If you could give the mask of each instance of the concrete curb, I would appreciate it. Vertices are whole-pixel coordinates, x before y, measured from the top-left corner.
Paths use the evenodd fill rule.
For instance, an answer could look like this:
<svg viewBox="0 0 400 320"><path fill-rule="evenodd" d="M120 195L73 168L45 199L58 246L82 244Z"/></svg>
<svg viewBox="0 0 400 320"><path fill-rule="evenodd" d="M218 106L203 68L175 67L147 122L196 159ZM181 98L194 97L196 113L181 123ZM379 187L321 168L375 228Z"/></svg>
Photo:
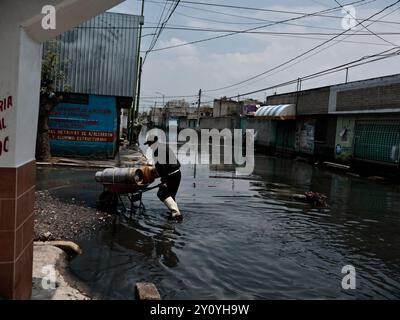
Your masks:
<svg viewBox="0 0 400 320"><path fill-rule="evenodd" d="M81 248L75 243L71 241L47 241L43 242L39 241L40 242L34 242L35 247L36 246L52 246L57 247L61 249L68 254L79 255L83 253Z"/></svg>
<svg viewBox="0 0 400 320"><path fill-rule="evenodd" d="M136 283L135 287L135 291L136 299L141 300L161 300L161 297L156 287L153 283L146 283L142 282L140 283Z"/></svg>
<svg viewBox="0 0 400 320"><path fill-rule="evenodd" d="M57 247L41 243L41 244L34 244L33 275L33 281L32 300L91 300L90 296L84 293L79 287L75 281L69 281L73 278L70 274L67 254L61 249Z"/></svg>

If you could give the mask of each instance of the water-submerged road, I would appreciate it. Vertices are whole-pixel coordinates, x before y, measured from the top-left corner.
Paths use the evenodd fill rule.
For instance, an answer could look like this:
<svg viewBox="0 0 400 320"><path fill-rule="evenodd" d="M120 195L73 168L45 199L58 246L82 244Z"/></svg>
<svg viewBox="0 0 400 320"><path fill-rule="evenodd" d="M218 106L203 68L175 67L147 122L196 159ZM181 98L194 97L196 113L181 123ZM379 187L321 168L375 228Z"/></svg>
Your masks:
<svg viewBox="0 0 400 320"><path fill-rule="evenodd" d="M175 223L167 220L166 208L156 198L156 190L144 194L146 213L132 220L120 219L113 225L101 231L96 239L81 243L85 254L73 260L71 269L104 299L132 299L134 294L133 285L140 280L156 283L164 299L334 299L377 299L400 298L400 186L376 184L367 180L335 173L300 162L257 155L255 172L251 177L234 178L234 168L227 166L197 166L194 178L194 165L182 166L183 179L178 196L178 202L184 216L183 222ZM94 170L38 169L38 188L49 188L52 194L62 199L75 199L94 205L101 188L94 180ZM327 194L330 208L320 209L292 200L290 194L301 193L311 190ZM342 290L342 268L345 264L356 267L356 290Z"/></svg>

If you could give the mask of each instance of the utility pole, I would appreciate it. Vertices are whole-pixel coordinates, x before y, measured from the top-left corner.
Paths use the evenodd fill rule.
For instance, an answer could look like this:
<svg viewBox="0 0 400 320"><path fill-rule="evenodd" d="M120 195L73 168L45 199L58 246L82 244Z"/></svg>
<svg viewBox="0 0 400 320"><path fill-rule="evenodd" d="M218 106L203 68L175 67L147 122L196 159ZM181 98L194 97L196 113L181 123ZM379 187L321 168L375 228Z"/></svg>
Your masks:
<svg viewBox="0 0 400 320"><path fill-rule="evenodd" d="M296 117L297 115L298 105L300 90L301 92L302 80L301 78L298 78L297 83L297 91L296 96L295 111Z"/></svg>
<svg viewBox="0 0 400 320"><path fill-rule="evenodd" d="M198 104L197 117L197 124L196 126L198 130L200 126L200 109L201 101L202 89L200 89L199 92Z"/></svg>
<svg viewBox="0 0 400 320"><path fill-rule="evenodd" d="M298 78L297 83L297 92L300 91L301 91L302 87L302 79L300 78Z"/></svg>
<svg viewBox="0 0 400 320"><path fill-rule="evenodd" d="M155 93L161 96L162 96L162 102L163 100L162 105L163 109L165 106L165 94L161 92L157 91Z"/></svg>
<svg viewBox="0 0 400 320"><path fill-rule="evenodd" d="M129 142L132 144L134 139L134 124L136 119L137 119L139 107L140 91L140 86L142 67L142 59L140 56L141 46L142 30L144 22L144 0L142 0L141 13L141 20L139 29L138 40L137 58L136 65L137 65L136 70L136 78L137 80L135 84L135 89L136 96L133 97L132 107L129 114L130 126Z"/></svg>
<svg viewBox="0 0 400 320"><path fill-rule="evenodd" d="M349 72L349 68L346 68L346 79L345 83L347 84L348 82Z"/></svg>
<svg viewBox="0 0 400 320"><path fill-rule="evenodd" d="M143 58L141 57L140 56L139 69L138 83L137 90L137 97L135 113L135 121L138 117L139 109L140 98L141 82L142 70L143 62Z"/></svg>
<svg viewBox="0 0 400 320"><path fill-rule="evenodd" d="M157 108L157 103L155 100L155 102L151 118L151 121L154 122L156 110Z"/></svg>

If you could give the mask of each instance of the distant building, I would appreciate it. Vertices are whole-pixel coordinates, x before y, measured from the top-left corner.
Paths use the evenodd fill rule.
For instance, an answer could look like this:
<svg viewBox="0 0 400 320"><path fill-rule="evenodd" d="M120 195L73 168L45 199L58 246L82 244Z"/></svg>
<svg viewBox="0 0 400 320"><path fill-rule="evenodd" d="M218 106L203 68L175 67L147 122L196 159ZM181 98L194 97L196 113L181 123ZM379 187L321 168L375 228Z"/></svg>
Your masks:
<svg viewBox="0 0 400 320"><path fill-rule="evenodd" d="M180 129L189 128L196 128L197 126L197 121L201 122L203 120L201 119L212 118L213 116L213 107L212 109L210 105L205 105L200 107L200 111L198 108L191 108L192 112L188 114L186 124L182 121Z"/></svg>
<svg viewBox="0 0 400 320"><path fill-rule="evenodd" d="M230 99L224 98L220 98L222 99L216 99L214 100L213 111L213 117L217 118L218 117L239 116L243 113L243 103L238 102Z"/></svg>
<svg viewBox="0 0 400 320"><path fill-rule="evenodd" d="M196 107L192 106L184 100L176 100L168 102L164 108L152 108L149 114L148 119L151 126L159 127L164 128L170 123L175 123L178 127L179 130L190 128L195 128L197 124L197 119L211 118L213 115L213 109L208 105L201 106L200 110Z"/></svg>
<svg viewBox="0 0 400 320"><path fill-rule="evenodd" d="M242 100L243 107L242 114L245 116L254 116L257 111L264 103L261 102L257 100L251 99L247 99L243 101Z"/></svg>
<svg viewBox="0 0 400 320"><path fill-rule="evenodd" d="M275 152L297 154L323 160L334 160L349 163L355 162L379 165L398 169L400 165L400 75L388 76L295 92L271 96L267 98L267 105L260 108L254 118L247 118L245 128L257 130L257 144L264 146Z"/></svg>
<svg viewBox="0 0 400 320"><path fill-rule="evenodd" d="M183 99L184 100L171 100L167 102L165 106L167 109L174 110L178 110L185 109L190 107L190 105L187 101Z"/></svg>
<svg viewBox="0 0 400 320"><path fill-rule="evenodd" d="M213 117L213 111L214 111L212 107L208 105L205 105L200 107L200 117L203 118Z"/></svg>
<svg viewBox="0 0 400 320"><path fill-rule="evenodd" d="M166 109L159 107L153 107L150 112L149 114L149 118L150 126L155 127L161 127L163 126L164 118L164 110Z"/></svg>

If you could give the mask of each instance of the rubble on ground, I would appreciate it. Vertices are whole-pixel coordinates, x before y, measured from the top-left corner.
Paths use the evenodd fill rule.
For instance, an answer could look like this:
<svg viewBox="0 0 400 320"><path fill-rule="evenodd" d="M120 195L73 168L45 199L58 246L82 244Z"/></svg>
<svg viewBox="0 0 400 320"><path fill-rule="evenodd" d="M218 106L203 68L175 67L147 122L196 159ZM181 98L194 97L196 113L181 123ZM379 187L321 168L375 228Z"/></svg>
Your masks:
<svg viewBox="0 0 400 320"><path fill-rule="evenodd" d="M83 238L89 238L95 234L100 228L112 222L112 215L102 211L76 204L72 204L66 203L52 197L48 191L37 191L36 196L34 223L35 241L44 241L65 240L76 241Z"/></svg>

